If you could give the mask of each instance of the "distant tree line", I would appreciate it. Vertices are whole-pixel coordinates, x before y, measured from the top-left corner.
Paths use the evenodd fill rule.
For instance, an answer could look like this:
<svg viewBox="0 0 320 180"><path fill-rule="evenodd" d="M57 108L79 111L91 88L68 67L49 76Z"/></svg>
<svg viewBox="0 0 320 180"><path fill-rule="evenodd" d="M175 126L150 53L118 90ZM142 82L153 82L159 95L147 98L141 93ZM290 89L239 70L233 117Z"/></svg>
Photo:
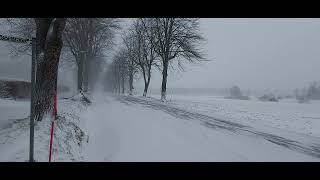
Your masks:
<svg viewBox="0 0 320 180"><path fill-rule="evenodd" d="M311 82L308 87L305 87L301 89L298 89L298 88L294 90L294 97L292 94L280 95L274 95L277 93L266 93L259 97L257 98L261 101L266 101L277 102L281 99L286 98L293 98L295 97L299 103L305 103L310 101L311 100L320 100L320 82ZM225 97L225 98L230 99L235 99L248 100L249 98L248 96L244 96L238 86L232 86L229 90L230 95Z"/></svg>
<svg viewBox="0 0 320 180"><path fill-rule="evenodd" d="M307 88L299 89L301 90L297 89L294 92L295 96L298 101L298 102L302 103L307 102L311 100L320 100L320 83L318 82L311 82Z"/></svg>

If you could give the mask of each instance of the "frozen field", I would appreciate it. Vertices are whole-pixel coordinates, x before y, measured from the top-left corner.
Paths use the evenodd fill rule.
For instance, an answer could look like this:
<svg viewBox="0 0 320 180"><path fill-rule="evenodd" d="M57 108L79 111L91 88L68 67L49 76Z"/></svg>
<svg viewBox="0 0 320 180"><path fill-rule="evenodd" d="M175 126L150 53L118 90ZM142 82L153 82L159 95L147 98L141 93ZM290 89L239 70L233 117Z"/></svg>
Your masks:
<svg viewBox="0 0 320 180"><path fill-rule="evenodd" d="M169 104L186 109L208 115L251 126L261 129L267 129L268 127L277 128L286 131L290 131L320 137L320 101L312 101L306 104L300 104L294 99L285 99L278 102L263 102L253 98L250 100L243 100L227 99L217 96L183 96L175 95L173 96L168 96ZM153 97L158 98L156 95L150 96Z"/></svg>

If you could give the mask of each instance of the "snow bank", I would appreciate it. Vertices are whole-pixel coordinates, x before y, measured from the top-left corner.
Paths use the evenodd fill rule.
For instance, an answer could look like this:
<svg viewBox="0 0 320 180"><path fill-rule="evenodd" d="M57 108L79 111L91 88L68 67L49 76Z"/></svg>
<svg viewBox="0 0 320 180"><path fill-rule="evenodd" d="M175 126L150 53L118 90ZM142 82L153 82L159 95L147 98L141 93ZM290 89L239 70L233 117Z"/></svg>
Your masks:
<svg viewBox="0 0 320 180"><path fill-rule="evenodd" d="M68 100L58 100L58 119L55 123L53 144L52 161L80 161L83 159L82 154L82 147L86 140L86 134L81 128L81 124L79 116L85 108L81 102ZM0 127L0 161L28 161L29 157L29 118L28 116L30 111L29 106L29 102L2 100L0 104L1 120L11 117L10 122L5 126ZM48 162L50 130L51 124L51 118L47 116L41 121L35 123L34 152L34 157L37 162ZM10 111L6 111L6 109L10 109Z"/></svg>

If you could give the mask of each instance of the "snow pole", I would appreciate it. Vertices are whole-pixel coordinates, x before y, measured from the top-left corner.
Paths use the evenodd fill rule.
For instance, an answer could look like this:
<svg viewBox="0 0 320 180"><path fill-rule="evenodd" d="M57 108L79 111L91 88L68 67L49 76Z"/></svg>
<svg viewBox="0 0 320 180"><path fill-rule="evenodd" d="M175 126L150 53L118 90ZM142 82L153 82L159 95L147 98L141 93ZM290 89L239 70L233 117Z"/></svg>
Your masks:
<svg viewBox="0 0 320 180"><path fill-rule="evenodd" d="M49 162L51 162L52 153L52 149L53 135L54 121L54 119L51 124L51 130L50 137L50 141L49 156Z"/></svg>
<svg viewBox="0 0 320 180"><path fill-rule="evenodd" d="M56 118L57 112L57 91L55 91L54 96L53 108L52 117L51 127L50 138L49 156L49 162L51 162L52 152L53 135L54 126L54 122Z"/></svg>

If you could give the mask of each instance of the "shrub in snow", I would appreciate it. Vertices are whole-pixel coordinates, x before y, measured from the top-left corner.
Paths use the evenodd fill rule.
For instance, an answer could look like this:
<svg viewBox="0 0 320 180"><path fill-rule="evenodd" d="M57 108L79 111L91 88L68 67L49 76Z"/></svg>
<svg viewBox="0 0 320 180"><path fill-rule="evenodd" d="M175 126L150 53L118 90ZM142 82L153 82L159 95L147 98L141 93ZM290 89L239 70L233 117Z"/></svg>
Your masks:
<svg viewBox="0 0 320 180"><path fill-rule="evenodd" d="M259 100L264 101L278 102L278 98L276 98L276 96L271 93L270 94L266 94L260 97Z"/></svg>

